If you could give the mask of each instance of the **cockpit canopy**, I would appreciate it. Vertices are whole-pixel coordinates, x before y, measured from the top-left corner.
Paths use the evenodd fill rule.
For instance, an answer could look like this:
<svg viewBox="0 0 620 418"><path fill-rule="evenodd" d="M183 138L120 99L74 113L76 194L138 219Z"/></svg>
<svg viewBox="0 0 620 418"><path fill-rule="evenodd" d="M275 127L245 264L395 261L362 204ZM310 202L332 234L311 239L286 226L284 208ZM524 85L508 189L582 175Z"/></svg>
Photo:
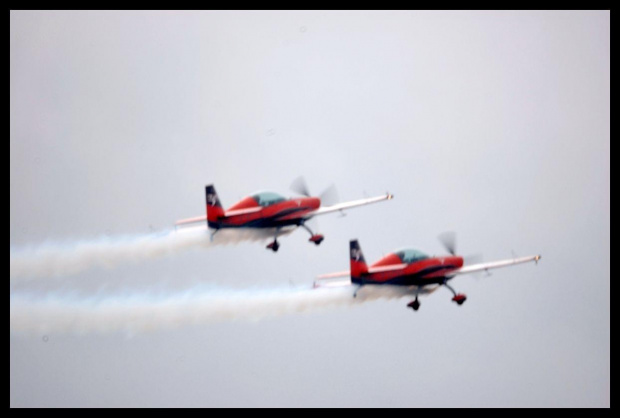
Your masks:
<svg viewBox="0 0 620 418"><path fill-rule="evenodd" d="M272 205L287 200L284 197L274 192L265 191L263 192L258 192L250 196L256 201L258 205L263 207Z"/></svg>
<svg viewBox="0 0 620 418"><path fill-rule="evenodd" d="M407 264L429 258L427 255L418 250L412 249L405 249L394 252L400 258L402 263Z"/></svg>

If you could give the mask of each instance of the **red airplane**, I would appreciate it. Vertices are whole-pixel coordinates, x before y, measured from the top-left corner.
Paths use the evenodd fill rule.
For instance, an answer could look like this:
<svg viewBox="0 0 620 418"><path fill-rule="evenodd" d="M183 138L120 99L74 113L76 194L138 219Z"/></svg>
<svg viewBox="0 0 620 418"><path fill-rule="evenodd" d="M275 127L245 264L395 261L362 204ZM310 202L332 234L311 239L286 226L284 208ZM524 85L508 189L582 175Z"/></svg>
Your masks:
<svg viewBox="0 0 620 418"><path fill-rule="evenodd" d="M280 246L277 240L278 236L284 233L283 228L292 228L301 227L307 230L311 236L309 241L319 245L323 240L325 236L313 232L306 223L311 218L315 216L391 199L393 195L389 193L376 197L368 198L321 207L321 197L311 197L302 179L298 179L294 184L305 197L287 198L273 192L258 192L241 200L226 210L223 208L213 185L206 185L206 216L184 219L176 222L177 226L207 221L208 227L216 230L212 236L219 230L225 228L270 228L274 230L274 241L265 247L276 252Z"/></svg>
<svg viewBox="0 0 620 418"><path fill-rule="evenodd" d="M457 275L482 271L533 261L538 262L542 256L538 255L463 266L463 257L455 255L453 235L442 237L442 241L450 254L449 256L430 257L420 251L413 249L406 249L398 250L387 255L368 267L357 239L350 241L350 271L334 273L318 276L319 281L315 282L314 287L329 287L343 285L349 285L349 283L339 283L327 280L339 277L350 276L350 283L358 286L354 294L356 296L361 287L369 285L384 285L405 287L415 295L415 300L406 305L416 311L420 308L418 295L431 293L443 285L453 293L452 301L460 305L466 301L466 295L457 292L447 283Z"/></svg>

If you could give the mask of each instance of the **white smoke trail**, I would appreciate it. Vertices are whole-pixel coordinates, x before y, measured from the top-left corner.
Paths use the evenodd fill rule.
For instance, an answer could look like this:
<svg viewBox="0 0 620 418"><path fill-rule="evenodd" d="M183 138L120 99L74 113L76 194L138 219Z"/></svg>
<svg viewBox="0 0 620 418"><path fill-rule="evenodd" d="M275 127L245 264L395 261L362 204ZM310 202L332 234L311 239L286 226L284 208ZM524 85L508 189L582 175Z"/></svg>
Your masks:
<svg viewBox="0 0 620 418"><path fill-rule="evenodd" d="M339 288L322 289L220 290L193 291L161 297L145 295L114 297L97 300L50 296L41 299L26 295L11 295L10 306L10 332L25 333L98 333L124 331L129 333L232 320L254 320L294 313L315 311L331 307L354 305L381 298L399 298L411 293L409 289L381 286L367 286L353 299L354 286L347 286Z"/></svg>
<svg viewBox="0 0 620 418"><path fill-rule="evenodd" d="M10 280L70 275L94 267L111 268L121 263L138 262L175 254L196 247L207 248L217 245L234 244L243 241L250 241L272 239L275 231L268 229L219 230L211 242L207 227L195 227L166 232L161 234L141 235L121 237L106 237L95 240L77 242L69 244L49 243L34 247L20 248L11 248L10 257ZM289 234L292 230L281 230L280 235Z"/></svg>

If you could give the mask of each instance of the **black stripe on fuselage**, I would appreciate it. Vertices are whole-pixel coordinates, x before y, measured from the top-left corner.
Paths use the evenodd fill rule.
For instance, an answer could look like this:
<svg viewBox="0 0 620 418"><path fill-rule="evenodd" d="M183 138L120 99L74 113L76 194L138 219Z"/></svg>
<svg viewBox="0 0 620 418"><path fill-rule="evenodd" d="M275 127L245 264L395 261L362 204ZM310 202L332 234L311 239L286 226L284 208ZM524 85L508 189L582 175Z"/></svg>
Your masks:
<svg viewBox="0 0 620 418"><path fill-rule="evenodd" d="M298 212L310 210L313 208L307 207L297 207L293 208L289 208L282 211L271 217L258 219L242 224L237 225L218 222L214 222L208 221L208 226L215 229L226 228L271 228L295 225L297 226L301 225L306 218L299 218L282 220L278 219Z"/></svg>
<svg viewBox="0 0 620 418"><path fill-rule="evenodd" d="M355 278L352 277L352 282L358 284L388 285L405 286L420 286L434 284L443 284L447 277L443 276L430 278L426 278L423 276L443 270L451 270L456 267L453 265L441 265L439 266L432 266L413 274L398 276L386 281L377 281L372 279L371 276L363 276Z"/></svg>

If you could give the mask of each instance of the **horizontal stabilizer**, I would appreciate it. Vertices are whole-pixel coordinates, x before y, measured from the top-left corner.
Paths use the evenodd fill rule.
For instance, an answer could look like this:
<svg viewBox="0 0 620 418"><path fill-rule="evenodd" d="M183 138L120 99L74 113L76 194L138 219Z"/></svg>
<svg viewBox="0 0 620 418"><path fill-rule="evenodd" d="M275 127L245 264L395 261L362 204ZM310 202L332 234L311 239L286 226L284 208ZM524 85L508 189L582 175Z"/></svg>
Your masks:
<svg viewBox="0 0 620 418"><path fill-rule="evenodd" d="M204 223L206 219L206 215L202 215L204 216L200 216L191 218L182 219L175 222L175 226L179 226L191 224L196 223L200 223L198 222Z"/></svg>
<svg viewBox="0 0 620 418"><path fill-rule="evenodd" d="M330 279L342 277L348 277L350 276L350 272L348 269L347 271L343 271L339 272L324 274L317 276L317 279L321 280L326 279Z"/></svg>
<svg viewBox="0 0 620 418"><path fill-rule="evenodd" d="M351 286L351 281L347 279L333 279L329 280L316 280L313 285L314 288L331 288Z"/></svg>

